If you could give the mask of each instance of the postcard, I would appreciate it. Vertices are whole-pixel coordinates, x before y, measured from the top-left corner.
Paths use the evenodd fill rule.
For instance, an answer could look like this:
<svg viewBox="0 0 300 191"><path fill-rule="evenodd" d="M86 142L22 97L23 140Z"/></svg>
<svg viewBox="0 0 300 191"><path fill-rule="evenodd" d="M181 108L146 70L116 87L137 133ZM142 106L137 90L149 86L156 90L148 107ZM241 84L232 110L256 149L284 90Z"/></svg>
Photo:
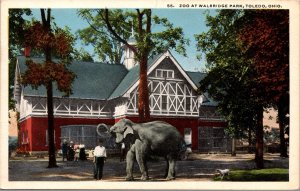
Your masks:
<svg viewBox="0 0 300 191"><path fill-rule="evenodd" d="M0 185L2 189L90 189L213 190L288 190L299 189L299 16L299 1L247 1L196 1L130 1L74 1L70 0L54 1L29 1L3 0L1 4L1 97L1 178Z"/></svg>

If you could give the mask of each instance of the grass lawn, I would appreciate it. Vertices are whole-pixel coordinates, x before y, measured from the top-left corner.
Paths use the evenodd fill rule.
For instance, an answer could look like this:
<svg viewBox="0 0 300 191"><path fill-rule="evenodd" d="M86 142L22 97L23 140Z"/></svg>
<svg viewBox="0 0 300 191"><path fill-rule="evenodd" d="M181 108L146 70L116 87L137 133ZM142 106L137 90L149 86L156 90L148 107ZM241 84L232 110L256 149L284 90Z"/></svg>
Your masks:
<svg viewBox="0 0 300 191"><path fill-rule="evenodd" d="M229 174L229 176L225 176L223 179L223 181L289 181L289 171L288 169L278 168L271 168L269 169L265 169L255 170L257 169L251 170L231 170ZM221 181L221 177L218 175L213 179L216 181Z"/></svg>

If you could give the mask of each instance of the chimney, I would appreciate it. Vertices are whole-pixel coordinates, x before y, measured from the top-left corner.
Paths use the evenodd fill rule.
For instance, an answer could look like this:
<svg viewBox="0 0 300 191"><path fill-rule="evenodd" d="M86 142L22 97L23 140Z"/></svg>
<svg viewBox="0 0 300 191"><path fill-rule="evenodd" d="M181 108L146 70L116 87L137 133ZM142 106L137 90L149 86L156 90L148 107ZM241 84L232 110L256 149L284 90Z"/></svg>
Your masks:
<svg viewBox="0 0 300 191"><path fill-rule="evenodd" d="M25 57L28 57L26 58L30 57L30 47L25 47L25 52L24 50Z"/></svg>

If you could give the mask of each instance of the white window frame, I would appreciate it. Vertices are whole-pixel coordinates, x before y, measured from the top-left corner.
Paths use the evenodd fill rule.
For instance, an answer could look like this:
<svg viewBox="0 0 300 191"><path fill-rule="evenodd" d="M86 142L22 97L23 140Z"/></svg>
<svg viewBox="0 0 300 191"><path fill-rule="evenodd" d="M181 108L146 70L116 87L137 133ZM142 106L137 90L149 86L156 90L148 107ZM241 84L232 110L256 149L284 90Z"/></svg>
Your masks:
<svg viewBox="0 0 300 191"><path fill-rule="evenodd" d="M172 78L173 80L174 76L174 70L159 69L156 69L155 77L156 76L158 78ZM159 71L161 75L159 76L158 77L158 73ZM163 74L166 73L166 76Z"/></svg>

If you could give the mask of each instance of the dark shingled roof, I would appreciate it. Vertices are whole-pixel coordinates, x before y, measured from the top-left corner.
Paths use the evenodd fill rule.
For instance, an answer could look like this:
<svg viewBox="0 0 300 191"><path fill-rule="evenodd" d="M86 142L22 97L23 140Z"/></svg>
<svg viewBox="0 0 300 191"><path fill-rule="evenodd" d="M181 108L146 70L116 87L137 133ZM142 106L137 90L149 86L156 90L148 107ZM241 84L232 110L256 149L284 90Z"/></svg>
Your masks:
<svg viewBox="0 0 300 191"><path fill-rule="evenodd" d="M198 88L200 86L200 82L206 75L205 73L197 72L186 71L187 74Z"/></svg>
<svg viewBox="0 0 300 191"><path fill-rule="evenodd" d="M73 93L69 98L93 99L104 100L109 99L113 99L122 96L132 86L138 81L139 77L139 64L128 71L124 65L116 64L96 63L90 62L86 62L74 61L68 66L70 70L74 72L77 76L72 85L72 89ZM37 90L31 88L31 86L26 86L24 89L24 95L39 96L46 97L46 90L44 86L40 86ZM199 82L205 77L206 73L196 72L190 72L186 72L193 82L199 87ZM18 56L18 61L21 73L24 73L26 69L26 58L23 56ZM149 58L148 63L148 70L160 57L164 54L160 54ZM53 93L54 97L62 97L63 93L60 92L54 87ZM35 62L42 63L44 59L38 58L30 58Z"/></svg>
<svg viewBox="0 0 300 191"><path fill-rule="evenodd" d="M126 68L122 65L118 64L108 64L100 63L84 62L74 61L68 66L70 70L76 74L77 76L72 85L72 89L73 93L69 98L94 99L107 99L111 95L114 90L121 82L124 77L128 72ZM42 96L46 96L46 90L44 86L40 86L37 90L31 88L31 86L24 87L24 95ZM18 56L18 62L20 67L21 73L24 73L26 69L26 64L25 66L26 58L23 56ZM54 88L53 95L56 97L61 97L63 94ZM32 60L38 63L42 63L44 59L36 58L32 58Z"/></svg>

